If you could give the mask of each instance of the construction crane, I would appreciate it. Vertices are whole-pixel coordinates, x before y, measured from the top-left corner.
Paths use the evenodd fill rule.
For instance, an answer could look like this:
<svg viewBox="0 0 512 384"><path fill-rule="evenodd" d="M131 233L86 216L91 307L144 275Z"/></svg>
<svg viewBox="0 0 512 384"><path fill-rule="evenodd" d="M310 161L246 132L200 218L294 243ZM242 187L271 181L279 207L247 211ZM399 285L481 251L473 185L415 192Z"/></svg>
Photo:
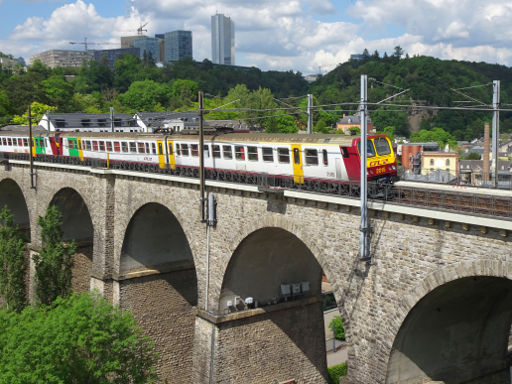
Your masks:
<svg viewBox="0 0 512 384"><path fill-rule="evenodd" d="M143 24L141 24L138 29L137 27L137 32L138 36L142 36L143 31L144 32L147 32L147 29L142 29L149 24L148 23L147 21L146 23L142 25Z"/></svg>
<svg viewBox="0 0 512 384"><path fill-rule="evenodd" d="M87 40L87 36L86 38L85 36L84 41L78 42L69 42L69 44L76 45L84 45L84 48L87 53L88 50L88 46L91 45L113 45L111 44L117 45L117 43L107 42L88 42Z"/></svg>

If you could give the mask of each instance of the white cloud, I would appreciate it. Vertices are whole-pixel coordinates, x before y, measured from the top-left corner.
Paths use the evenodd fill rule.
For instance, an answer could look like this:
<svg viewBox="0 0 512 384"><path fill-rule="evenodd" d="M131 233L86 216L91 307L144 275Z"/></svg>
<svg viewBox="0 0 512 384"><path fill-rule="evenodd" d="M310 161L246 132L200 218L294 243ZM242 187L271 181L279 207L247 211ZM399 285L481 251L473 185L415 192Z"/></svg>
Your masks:
<svg viewBox="0 0 512 384"><path fill-rule="evenodd" d="M323 71L329 70L365 48L372 51L392 53L395 46L399 45L411 55L422 54L451 59L496 62L509 65L512 61L511 47L512 35L512 3L508 0L496 0L485 2L475 0L357 0L349 4L348 10L340 11L340 2L328 0L261 0L257 1L219 0L214 3L197 0L127 0L132 12L116 17L102 17L93 5L96 0L76 0L71 3L57 7L47 19L32 15L14 29L8 40L0 41L0 51L26 56L49 49L70 49L69 41L82 41L86 36L89 42L106 42L119 43L119 36L135 34L138 26L147 22L147 35L181 29L191 30L193 34L194 59L211 58L210 19L217 12L230 16L235 23L236 45L236 63L240 65L256 65L263 69L298 70L304 73L316 72L320 66ZM116 45L107 45L102 48L112 48Z"/></svg>

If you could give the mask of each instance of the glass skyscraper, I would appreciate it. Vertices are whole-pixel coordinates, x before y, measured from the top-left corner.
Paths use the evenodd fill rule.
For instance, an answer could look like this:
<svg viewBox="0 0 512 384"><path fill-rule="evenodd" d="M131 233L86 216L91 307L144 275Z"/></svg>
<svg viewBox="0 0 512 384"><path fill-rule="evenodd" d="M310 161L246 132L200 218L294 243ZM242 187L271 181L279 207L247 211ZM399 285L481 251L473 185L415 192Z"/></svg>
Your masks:
<svg viewBox="0 0 512 384"><path fill-rule="evenodd" d="M192 58L192 32L190 31L176 30L178 31L174 31L165 33L164 45L165 57L165 62L177 61L182 59L188 57Z"/></svg>
<svg viewBox="0 0 512 384"><path fill-rule="evenodd" d="M222 14L217 14L211 17L212 54L212 62L217 64L234 65L235 63L235 45L234 22L228 17L226 17Z"/></svg>
<svg viewBox="0 0 512 384"><path fill-rule="evenodd" d="M133 46L140 49L140 58L143 59L145 53L147 57L150 53L155 62L160 62L160 57L159 38L143 37L138 39L133 42Z"/></svg>

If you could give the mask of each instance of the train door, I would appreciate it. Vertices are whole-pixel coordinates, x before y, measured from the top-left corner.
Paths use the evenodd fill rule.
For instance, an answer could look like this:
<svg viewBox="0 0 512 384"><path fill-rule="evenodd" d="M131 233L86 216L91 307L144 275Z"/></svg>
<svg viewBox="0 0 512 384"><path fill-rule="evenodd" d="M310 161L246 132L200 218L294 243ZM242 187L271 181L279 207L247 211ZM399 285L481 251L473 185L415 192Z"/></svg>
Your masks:
<svg viewBox="0 0 512 384"><path fill-rule="evenodd" d="M162 140L157 140L157 150L158 154L159 164L160 169L165 169L166 162L165 161L165 154L164 145Z"/></svg>
<svg viewBox="0 0 512 384"><path fill-rule="evenodd" d="M72 157L79 157L78 142L76 138L68 138L67 141L69 156Z"/></svg>
<svg viewBox="0 0 512 384"><path fill-rule="evenodd" d="M335 176L336 180L341 180L342 178L342 161L340 158L336 158L335 161Z"/></svg>
<svg viewBox="0 0 512 384"><path fill-rule="evenodd" d="M82 142L81 138L78 138L77 140L78 150L78 154L80 161L84 162L84 157L83 153Z"/></svg>
<svg viewBox="0 0 512 384"><path fill-rule="evenodd" d="M293 172L294 178L294 182L299 184L303 184L304 182L303 169L303 164L301 154L301 146L299 145L293 145L291 146L292 150Z"/></svg>
<svg viewBox="0 0 512 384"><path fill-rule="evenodd" d="M34 151L36 155L39 154L46 154L46 147L45 138L43 137L39 137L35 136L34 138L35 144L35 149Z"/></svg>
<svg viewBox="0 0 512 384"><path fill-rule="evenodd" d="M171 170L175 170L176 167L175 162L175 157L173 141L168 141L168 146L169 164Z"/></svg>

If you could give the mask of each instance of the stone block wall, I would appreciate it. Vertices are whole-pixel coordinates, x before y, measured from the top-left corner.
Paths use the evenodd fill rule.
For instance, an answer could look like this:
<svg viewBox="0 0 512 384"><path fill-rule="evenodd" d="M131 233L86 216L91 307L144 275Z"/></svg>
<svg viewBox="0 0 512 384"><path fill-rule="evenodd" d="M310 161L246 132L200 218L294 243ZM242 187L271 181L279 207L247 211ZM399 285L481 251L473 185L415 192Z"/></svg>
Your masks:
<svg viewBox="0 0 512 384"><path fill-rule="evenodd" d="M194 270L166 273L119 281L120 306L124 309L130 310L137 320L143 330L144 334L150 337L155 344L159 359L156 369L161 381L168 380L169 383L191 383L192 365L192 351L194 340L195 313L192 306L197 300L195 293L196 288Z"/></svg>

